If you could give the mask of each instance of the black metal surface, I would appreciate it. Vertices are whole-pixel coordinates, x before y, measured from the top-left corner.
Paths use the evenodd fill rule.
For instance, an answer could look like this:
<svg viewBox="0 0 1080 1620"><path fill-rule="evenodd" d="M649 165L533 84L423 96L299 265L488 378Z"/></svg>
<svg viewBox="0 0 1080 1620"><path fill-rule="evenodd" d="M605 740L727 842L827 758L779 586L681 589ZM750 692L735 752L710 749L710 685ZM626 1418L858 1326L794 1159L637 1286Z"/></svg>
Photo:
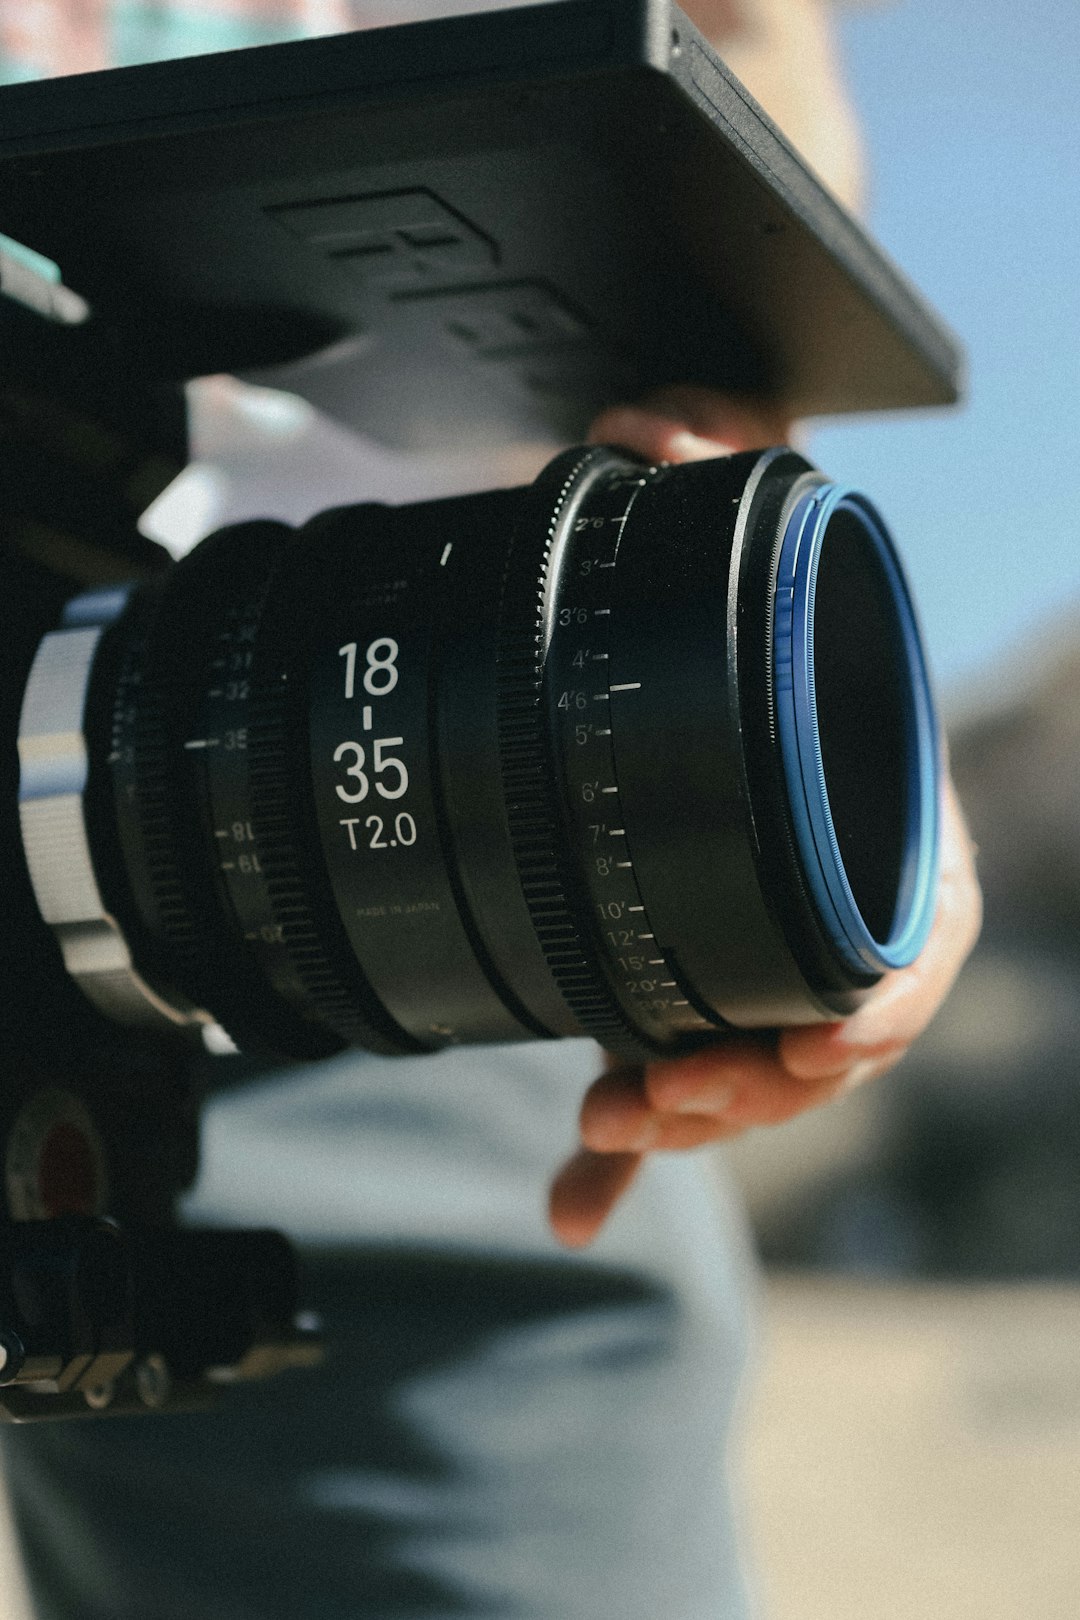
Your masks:
<svg viewBox="0 0 1080 1620"><path fill-rule="evenodd" d="M92 671L92 847L138 968L212 1014L247 1047L296 1058L350 1042L393 1053L584 1032L626 1058L694 1046L720 1026L768 1028L851 1012L877 974L840 961L792 838L790 789L780 765L770 673L777 558L795 500L828 481L793 451L780 449L682 466L647 466L606 447L580 447L560 454L530 487L395 508L365 505L326 511L299 529L256 523L220 531L157 584L133 594ZM832 698L879 710L866 671L903 686L913 677L902 648L871 645L847 624L865 616L867 582L857 575L839 613L822 619L818 663L843 642ZM875 859L881 820L894 829L896 809L882 801L846 821L847 857L858 872ZM891 916L899 880L894 859L881 903Z"/></svg>
<svg viewBox="0 0 1080 1620"><path fill-rule="evenodd" d="M318 1360L320 1346L314 1333L296 1325L296 1259L286 1239L271 1231L184 1231L167 1227L122 1228L110 1221L91 1217L67 1216L0 1226L0 1422L32 1422L67 1417L183 1409L209 1405L221 1386Z"/></svg>
<svg viewBox="0 0 1080 1620"><path fill-rule="evenodd" d="M412 447L575 439L597 406L667 379L780 396L795 415L949 402L956 397L961 362L955 343L905 281L805 167L682 14L658 0L568 0L563 4L444 20L0 89L0 229L58 261L67 280L166 377L236 369L280 381L382 442Z"/></svg>
<svg viewBox="0 0 1080 1620"><path fill-rule="evenodd" d="M108 638L95 664L89 709L90 829L104 892L149 980L193 1007L212 1007L216 1018L243 1049L311 1059L330 1055L345 1043L313 1013L308 997L308 979L282 938L283 921L266 893L277 877L272 836L266 827L266 780L249 776L249 729L265 720L252 665L270 581L292 534L284 525L251 522L201 545L158 586L139 595ZM350 1038L378 1047L378 1034L354 1009ZM279 641L271 628L260 644L271 656ZM260 815L260 847L249 817Z"/></svg>

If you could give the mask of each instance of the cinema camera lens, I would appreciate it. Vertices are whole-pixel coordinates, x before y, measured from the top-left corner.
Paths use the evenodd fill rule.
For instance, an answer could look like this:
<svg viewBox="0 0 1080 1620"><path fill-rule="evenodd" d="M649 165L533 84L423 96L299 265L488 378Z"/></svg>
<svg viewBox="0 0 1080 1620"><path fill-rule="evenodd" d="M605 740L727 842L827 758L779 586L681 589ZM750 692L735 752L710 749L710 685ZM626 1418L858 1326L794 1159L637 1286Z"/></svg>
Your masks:
<svg viewBox="0 0 1080 1620"><path fill-rule="evenodd" d="M684 466L647 466L605 447L565 452L530 486L398 508L364 505L324 512L297 530L267 520L218 531L157 583L76 598L37 652L21 710L21 815L24 848L39 906L86 996L124 1023L219 1023L240 1047L311 1058L354 1043L386 1053L584 1033L626 1056L684 1049L726 1030L810 1022L849 1014L885 971L914 960L931 926L936 890L939 760L932 701L911 600L887 530L869 502L784 448Z"/></svg>

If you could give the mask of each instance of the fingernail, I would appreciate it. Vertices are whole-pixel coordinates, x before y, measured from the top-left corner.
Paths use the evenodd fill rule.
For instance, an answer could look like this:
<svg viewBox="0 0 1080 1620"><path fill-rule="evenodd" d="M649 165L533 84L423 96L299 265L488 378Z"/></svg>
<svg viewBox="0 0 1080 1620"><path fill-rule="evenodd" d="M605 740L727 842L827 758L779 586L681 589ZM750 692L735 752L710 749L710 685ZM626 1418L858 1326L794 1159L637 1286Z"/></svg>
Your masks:
<svg viewBox="0 0 1080 1620"><path fill-rule="evenodd" d="M620 1151L637 1152L647 1152L656 1144L660 1133L660 1121L651 1117L642 1123L642 1127L629 1139L619 1144Z"/></svg>
<svg viewBox="0 0 1080 1620"><path fill-rule="evenodd" d="M679 461L689 461L707 459L733 454L732 447L718 441L701 437L687 430L679 430L670 435L666 443L666 452L671 459Z"/></svg>
<svg viewBox="0 0 1080 1620"><path fill-rule="evenodd" d="M841 1080L855 1068L861 1068L867 1064L884 1068L899 1055L906 1043L894 1039L875 1042L868 1040L852 1041L845 1030L831 1035L826 1044L806 1053L784 1054L784 1066L793 1078L813 1085L834 1079Z"/></svg>
<svg viewBox="0 0 1080 1620"><path fill-rule="evenodd" d="M848 1069L837 1089L836 1096L843 1096L854 1091L883 1072L882 1060L864 1059Z"/></svg>
<svg viewBox="0 0 1080 1620"><path fill-rule="evenodd" d="M720 1087L712 1087L706 1092L682 1096L669 1105L672 1112L677 1114L696 1115L720 1114L726 1112L736 1096L736 1089L732 1084Z"/></svg>
<svg viewBox="0 0 1080 1620"><path fill-rule="evenodd" d="M655 1144L659 1130L659 1121L652 1117L644 1117L635 1131L628 1131L623 1115L613 1113L609 1116L594 1113L582 1122L582 1140L585 1146L595 1152L605 1153L618 1152L645 1152Z"/></svg>
<svg viewBox="0 0 1080 1620"><path fill-rule="evenodd" d="M892 980L876 991L873 997L850 1018L839 1027L839 1042L851 1048L867 1050L882 1045L889 1039L897 1040L897 1007L902 1008L911 995L911 983L907 975L897 974Z"/></svg>

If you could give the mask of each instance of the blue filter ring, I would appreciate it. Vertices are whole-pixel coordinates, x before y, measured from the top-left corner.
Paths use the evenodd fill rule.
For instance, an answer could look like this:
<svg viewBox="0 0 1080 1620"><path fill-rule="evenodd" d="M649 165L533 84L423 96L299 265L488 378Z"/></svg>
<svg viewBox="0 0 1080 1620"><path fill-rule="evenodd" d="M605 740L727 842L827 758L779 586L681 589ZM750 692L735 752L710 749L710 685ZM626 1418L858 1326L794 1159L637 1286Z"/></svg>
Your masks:
<svg viewBox="0 0 1080 1620"><path fill-rule="evenodd" d="M853 489L826 483L798 500L783 533L775 582L772 654L773 696L783 775L799 864L822 929L843 962L856 971L876 973L910 964L925 944L934 916L938 876L940 749L932 693L912 598L893 543L873 504Z"/></svg>

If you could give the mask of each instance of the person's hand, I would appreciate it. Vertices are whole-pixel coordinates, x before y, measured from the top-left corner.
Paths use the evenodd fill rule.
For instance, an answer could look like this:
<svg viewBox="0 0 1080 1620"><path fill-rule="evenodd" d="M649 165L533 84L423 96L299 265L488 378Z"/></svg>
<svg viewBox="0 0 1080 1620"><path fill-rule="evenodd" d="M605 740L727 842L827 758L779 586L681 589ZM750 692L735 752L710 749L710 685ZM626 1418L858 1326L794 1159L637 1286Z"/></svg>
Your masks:
<svg viewBox="0 0 1080 1620"><path fill-rule="evenodd" d="M609 1059L609 1068L586 1094L581 1113L581 1147L556 1176L550 1194L550 1220L557 1238L571 1247L589 1243L630 1184L649 1151L686 1150L726 1139L754 1126L778 1123L826 1102L891 1068L932 1019L978 936L981 905L970 840L950 781L945 786L939 906L929 941L913 966L889 975L854 1015L842 1022L790 1028L768 1036L731 1036L710 1048L684 1057L628 1067ZM595 442L617 444L653 460L684 461L785 442L791 427L780 412L739 403L697 387L664 390L642 405L608 410L594 424L589 437Z"/></svg>

